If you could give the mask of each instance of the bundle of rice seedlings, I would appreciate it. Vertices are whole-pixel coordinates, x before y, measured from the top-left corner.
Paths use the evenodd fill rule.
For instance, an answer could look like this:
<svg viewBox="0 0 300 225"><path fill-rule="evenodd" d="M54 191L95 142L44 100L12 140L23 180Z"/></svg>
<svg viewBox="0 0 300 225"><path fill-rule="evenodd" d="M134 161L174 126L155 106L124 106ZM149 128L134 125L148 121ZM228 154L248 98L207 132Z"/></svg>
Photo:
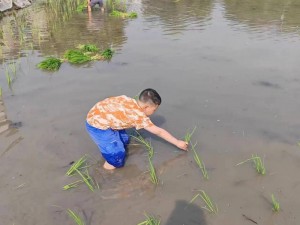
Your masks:
<svg viewBox="0 0 300 225"><path fill-rule="evenodd" d="M156 174L156 171L153 165L151 160L150 159L149 157L149 162L150 176L152 183L157 185L158 183L159 185L159 181Z"/></svg>
<svg viewBox="0 0 300 225"><path fill-rule="evenodd" d="M67 210L69 216L75 221L77 225L85 225L84 221L81 219L79 215L74 212L70 209Z"/></svg>
<svg viewBox="0 0 300 225"><path fill-rule="evenodd" d="M38 64L37 67L43 70L53 71L57 71L60 67L62 63L61 59L60 59L53 57L49 57L47 58Z"/></svg>
<svg viewBox="0 0 300 225"><path fill-rule="evenodd" d="M75 171L76 173L76 170L79 170L83 168L84 166L85 168L85 163L87 159L87 155L83 155L85 156L82 156L79 160L75 161L69 169L66 174L67 176L71 176Z"/></svg>
<svg viewBox="0 0 300 225"><path fill-rule="evenodd" d="M82 12L87 9L88 5L87 6L87 1L85 1L81 3L77 6L76 11L78 12Z"/></svg>
<svg viewBox="0 0 300 225"><path fill-rule="evenodd" d="M196 143L195 145L191 144L193 153L194 153L194 159L196 163L201 170L204 178L206 179L210 178L208 176L207 170L206 170L204 162L202 160L197 153L195 149L195 146L198 144Z"/></svg>
<svg viewBox="0 0 300 225"><path fill-rule="evenodd" d="M139 15L135 12L132 12L128 14L128 18L137 18L138 16Z"/></svg>
<svg viewBox="0 0 300 225"><path fill-rule="evenodd" d="M252 161L256 170L258 174L265 175L266 171L266 169L264 165L264 163L260 156L256 155L258 154L253 154L255 155L252 155L252 157L244 161L237 164L236 166L243 164L249 161Z"/></svg>
<svg viewBox="0 0 300 225"><path fill-rule="evenodd" d="M66 184L63 188L63 190L68 190L79 186L79 184L85 182L81 180L77 180L79 181L76 181L67 185Z"/></svg>
<svg viewBox="0 0 300 225"><path fill-rule="evenodd" d="M278 212L280 209L280 205L278 201L276 199L273 194L271 195L272 201L272 209L274 212Z"/></svg>
<svg viewBox="0 0 300 225"><path fill-rule="evenodd" d="M134 12L127 13L116 10L113 10L110 14L111 16L123 18L137 18L137 14L138 13Z"/></svg>
<svg viewBox="0 0 300 225"><path fill-rule="evenodd" d="M146 140L136 131L137 136L131 135L132 139L133 138L142 144L146 147L148 151L148 155L149 159L152 159L154 154L154 150L151 144L152 143Z"/></svg>
<svg viewBox="0 0 300 225"><path fill-rule="evenodd" d="M94 189L93 183L90 182L93 182L91 177L87 174L84 174L80 172L80 171L76 169L76 172L81 176L83 180L90 190L94 192L95 188Z"/></svg>
<svg viewBox="0 0 300 225"><path fill-rule="evenodd" d="M99 50L99 49L96 45L92 44L84 44L86 45L81 44L77 46L77 48L84 52L98 52Z"/></svg>
<svg viewBox="0 0 300 225"><path fill-rule="evenodd" d="M75 64L81 64L86 62L91 61L91 57L86 55L82 52L78 50L67 50L64 55L64 58L70 62L70 63Z"/></svg>
<svg viewBox="0 0 300 225"><path fill-rule="evenodd" d="M193 134L195 131L197 127L195 126L193 130L192 131L192 132L189 131L189 129L184 137L184 141L188 143L189 143L191 139Z"/></svg>
<svg viewBox="0 0 300 225"><path fill-rule="evenodd" d="M112 57L114 53L114 51L112 49L108 48L109 49L105 49L105 50L101 52L101 56L106 60L110 60Z"/></svg>
<svg viewBox="0 0 300 225"><path fill-rule="evenodd" d="M156 218L153 216L145 214L146 218L146 220L142 222L141 222L137 225L160 225L160 220L157 218Z"/></svg>

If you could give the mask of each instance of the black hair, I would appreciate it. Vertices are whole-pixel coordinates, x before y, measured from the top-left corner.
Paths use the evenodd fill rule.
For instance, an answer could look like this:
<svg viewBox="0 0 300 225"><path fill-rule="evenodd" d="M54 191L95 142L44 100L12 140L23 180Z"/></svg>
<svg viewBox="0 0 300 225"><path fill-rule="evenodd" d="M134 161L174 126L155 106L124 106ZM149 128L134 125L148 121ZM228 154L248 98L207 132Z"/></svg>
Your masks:
<svg viewBox="0 0 300 225"><path fill-rule="evenodd" d="M144 90L140 93L139 98L139 100L144 103L159 105L161 104L161 98L159 94L153 89L149 88L148 88Z"/></svg>

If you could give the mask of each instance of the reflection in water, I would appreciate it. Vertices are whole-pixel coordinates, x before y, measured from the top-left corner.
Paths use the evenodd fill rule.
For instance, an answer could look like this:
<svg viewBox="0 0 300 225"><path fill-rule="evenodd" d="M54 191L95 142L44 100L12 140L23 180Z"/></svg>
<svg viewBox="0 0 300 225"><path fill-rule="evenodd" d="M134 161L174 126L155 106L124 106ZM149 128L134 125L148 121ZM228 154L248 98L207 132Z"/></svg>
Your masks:
<svg viewBox="0 0 300 225"><path fill-rule="evenodd" d="M204 26L204 22L210 19L210 15L213 3L213 1L207 0L183 0L185 1L177 0L172 1L160 0L144 0L143 3L143 13L146 18L146 20L155 26L158 23L162 23L163 28L165 34L169 34L171 35L180 33L186 30L197 30Z"/></svg>
<svg viewBox="0 0 300 225"><path fill-rule="evenodd" d="M70 1L63 1L59 0L54 4L48 4L36 5L18 12L14 15L8 16L3 19L0 24L2 31L0 34L0 42L1 46L0 55L0 59L12 59L22 57L22 50L40 50L43 55L61 55L66 49L73 48L78 44L91 43L98 45L102 49L110 47L117 49L121 47L126 40L124 29L126 24L126 20L112 18L107 15L107 12L95 11L89 14L85 11L81 13L76 12L77 2L70 4Z"/></svg>
<svg viewBox="0 0 300 225"><path fill-rule="evenodd" d="M253 0L249 1L229 0L224 0L225 4L226 12L226 17L231 20L236 21L239 23L247 24L251 29L258 30L264 30L286 32L291 32L299 34L300 32L299 25L300 27L300 0L275 0L267 1Z"/></svg>

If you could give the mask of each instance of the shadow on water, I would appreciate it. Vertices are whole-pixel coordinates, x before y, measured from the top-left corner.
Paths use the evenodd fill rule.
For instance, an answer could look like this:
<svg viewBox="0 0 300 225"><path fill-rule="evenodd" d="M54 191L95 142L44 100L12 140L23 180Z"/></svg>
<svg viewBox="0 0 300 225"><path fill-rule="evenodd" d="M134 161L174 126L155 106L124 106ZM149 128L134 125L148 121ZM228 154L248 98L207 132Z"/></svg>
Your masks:
<svg viewBox="0 0 300 225"><path fill-rule="evenodd" d="M165 224L166 225L207 225L203 211L200 207L194 204L190 204L186 201L182 200L177 200L176 203L175 207L170 216Z"/></svg>

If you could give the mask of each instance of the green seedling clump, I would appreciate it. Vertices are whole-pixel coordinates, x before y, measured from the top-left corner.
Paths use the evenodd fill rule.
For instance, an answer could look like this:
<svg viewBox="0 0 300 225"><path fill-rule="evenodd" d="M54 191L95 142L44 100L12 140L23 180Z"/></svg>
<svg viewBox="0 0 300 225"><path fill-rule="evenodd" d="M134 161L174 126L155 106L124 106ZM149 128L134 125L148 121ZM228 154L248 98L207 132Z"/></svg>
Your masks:
<svg viewBox="0 0 300 225"><path fill-rule="evenodd" d="M280 205L278 201L276 199L273 194L271 195L272 201L272 209L274 212L278 212L280 209Z"/></svg>
<svg viewBox="0 0 300 225"><path fill-rule="evenodd" d="M78 50L67 50L64 55L64 58L70 62L70 63L75 64L81 64L92 60L91 57L86 55L82 52Z"/></svg>
<svg viewBox="0 0 300 225"><path fill-rule="evenodd" d="M77 48L84 52L98 52L99 50L99 49L96 45L90 44L84 44L86 45L79 44Z"/></svg>
<svg viewBox="0 0 300 225"><path fill-rule="evenodd" d="M101 51L101 56L106 60L110 60L112 57L114 53L114 51L112 49L108 48L109 49L105 49L102 53Z"/></svg>
<svg viewBox="0 0 300 225"><path fill-rule="evenodd" d="M125 18L137 18L137 14L136 12L132 12L128 13L119 11L117 10L113 10L110 14L111 16Z"/></svg>
<svg viewBox="0 0 300 225"><path fill-rule="evenodd" d="M254 165L254 167L256 170L258 174L265 175L266 173L266 169L264 165L264 163L260 156L257 155L257 154L253 154L251 158L237 164L237 166L245 163L249 161L252 161Z"/></svg>
<svg viewBox="0 0 300 225"><path fill-rule="evenodd" d="M59 59L54 57L48 57L48 58L44 60L37 65L37 67L44 70L53 71L57 71L60 67L62 63L63 62Z"/></svg>
<svg viewBox="0 0 300 225"><path fill-rule="evenodd" d="M206 193L204 190L197 190L200 192L196 194L189 203L190 204L196 200L199 196L201 197L205 204L205 207L202 207L207 210L211 213L217 214L218 210L217 206L216 205Z"/></svg>
<svg viewBox="0 0 300 225"><path fill-rule="evenodd" d="M131 12L130 14L129 12L128 18L137 18L138 16L139 15L135 12Z"/></svg>
<svg viewBox="0 0 300 225"><path fill-rule="evenodd" d="M142 222L141 222L137 225L160 225L160 220L157 218L156 218L153 216L145 214L146 218L146 220Z"/></svg>

